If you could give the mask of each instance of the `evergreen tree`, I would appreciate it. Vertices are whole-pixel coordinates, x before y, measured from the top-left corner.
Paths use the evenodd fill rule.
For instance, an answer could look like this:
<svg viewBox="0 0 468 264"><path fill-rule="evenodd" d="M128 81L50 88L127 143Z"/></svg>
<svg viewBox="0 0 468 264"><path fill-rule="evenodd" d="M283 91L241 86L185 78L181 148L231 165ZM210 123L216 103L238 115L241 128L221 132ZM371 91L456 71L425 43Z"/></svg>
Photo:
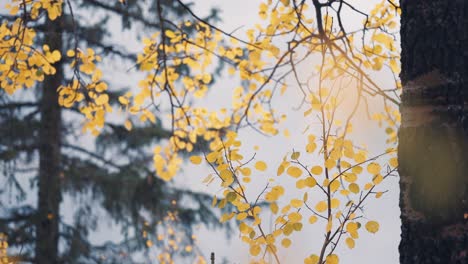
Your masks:
<svg viewBox="0 0 468 264"><path fill-rule="evenodd" d="M54 65L57 74L45 77L44 81L33 88L19 93L12 97L1 91L0 100L0 156L5 184L0 186L0 195L6 199L0 199L0 231L7 234L10 245L19 248L19 259L36 263L135 263L134 255L157 241L166 223L183 230L182 246L192 244L191 228L198 223L217 225L217 217L210 207L211 197L205 194L179 189L159 179L151 168L153 154L150 148L156 142L167 139L172 132L163 128L160 120L144 125L136 126L130 131L119 123L106 123L102 133L95 140L75 131L81 131L77 108L66 109L59 106L57 88L70 81L72 75L67 66L68 61L64 58ZM155 32L161 30L156 13L160 6L166 20L176 16L190 18L191 14L176 1L160 0L149 1L133 0L124 1L80 0L76 1L65 1L62 6L63 15L52 22L44 12L36 19L27 18L28 26L34 27L39 34L37 44L46 44L53 50L60 50L62 54L76 47L90 47L103 57L113 57L119 61L135 63L136 55L126 49L125 45L113 41L112 29ZM123 241L95 245L89 240L91 232L97 228L98 216L95 209L98 203L122 228ZM84 202L75 208L63 208L63 199L67 196ZM119 96L127 90L123 86L120 91L110 93L110 103L117 103ZM73 211L73 223L66 223L62 218L65 212ZM214 22L218 19L216 10L212 10L206 21ZM115 18L121 19L122 28L115 28ZM17 17L3 15L2 20L13 20ZM186 199L193 202L187 204Z"/></svg>

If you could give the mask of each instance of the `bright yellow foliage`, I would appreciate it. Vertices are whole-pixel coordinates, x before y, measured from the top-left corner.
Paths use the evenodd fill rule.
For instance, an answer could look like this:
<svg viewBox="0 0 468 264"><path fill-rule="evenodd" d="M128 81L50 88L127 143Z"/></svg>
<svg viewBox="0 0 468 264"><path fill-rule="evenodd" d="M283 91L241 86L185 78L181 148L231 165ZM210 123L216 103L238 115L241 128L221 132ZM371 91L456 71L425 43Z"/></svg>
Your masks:
<svg viewBox="0 0 468 264"><path fill-rule="evenodd" d="M369 233L374 233L378 232L379 228L379 226L378 222L374 221L368 221L365 226L367 231L371 232Z"/></svg>
<svg viewBox="0 0 468 264"><path fill-rule="evenodd" d="M394 155L400 117L393 93L387 93L370 79L369 73L388 69L390 74L398 74L400 70L398 49L394 37L387 33L398 26L397 9L384 0L371 10L364 22L365 30L346 33L337 26L337 13L323 5L324 17L315 17L312 3L286 0L276 1L267 0L260 3L257 14L264 22L246 30L244 38L228 34L198 19L165 23L161 30L142 38L143 47L137 57L136 68L144 77L135 84L134 89L118 98L119 110L144 122L156 123L157 118L169 121L172 134L168 140L153 147L153 165L155 173L163 180L170 181L181 171L182 161L181 152L191 153L202 138L209 148L202 154L190 156L190 163L197 165L208 165L213 171L208 176L200 175L203 183L217 182L220 194L212 200L212 206L225 209L219 221L238 221L241 240L248 244L251 257L271 255L279 262L280 244L285 248L290 247L293 232L302 232L304 224L321 224L328 235L345 233L345 244L351 249L355 247L359 229L362 203L372 193L378 198L383 194L378 185L396 170L398 162ZM9 94L31 87L57 72L53 65L63 59L61 51L51 50L46 44L39 48L35 42L36 32L19 18L0 25L0 87ZM113 111L110 103L109 88L98 65L102 58L89 48L82 50L77 48L66 52L73 75L69 83L56 87L60 105L67 108L77 107L85 118L83 130L98 135L106 123L106 116ZM354 113L371 94L381 96L385 102L384 112L372 113L372 119L385 128L390 148L375 156L354 139ZM273 138L282 132L289 139L298 128L304 138L298 149L284 151L284 158L276 164L269 160L255 161L255 155L249 157L237 131L248 127ZM282 101L293 88L297 88L304 97L299 109L304 122L293 128L287 127L288 116L276 107L276 101ZM62 14L63 0L26 1L31 18L36 20L41 12L47 12L48 19L54 20ZM233 95L231 101L220 108L211 108L196 103L208 98L210 89L223 89L224 93ZM220 60L226 64L226 74L242 82L237 84L225 83L218 87L214 81L217 76L213 69ZM304 263L339 264L338 255L304 255ZM12 0L7 8L12 16L20 14L23 1ZM330 241L325 240L317 251L327 252L336 240L334 235ZM378 222L370 221L365 224L366 231L374 233L380 228ZM253 179L264 180L266 187L259 191L250 184ZM271 178L269 168L275 168L277 177L285 173L290 176L277 181ZM127 130L131 130L135 121L125 118L124 125ZM169 115L158 110L160 104L169 104ZM158 256L161 263L171 261L170 253ZM304 61L309 72L298 72L296 68ZM396 93L402 88L397 80L391 87ZM151 248L155 243L147 238L146 245ZM265 228L272 214L271 229ZM184 246L183 250L190 252L193 248ZM283 184L292 180L292 185ZM364 38L363 31L370 37Z"/></svg>

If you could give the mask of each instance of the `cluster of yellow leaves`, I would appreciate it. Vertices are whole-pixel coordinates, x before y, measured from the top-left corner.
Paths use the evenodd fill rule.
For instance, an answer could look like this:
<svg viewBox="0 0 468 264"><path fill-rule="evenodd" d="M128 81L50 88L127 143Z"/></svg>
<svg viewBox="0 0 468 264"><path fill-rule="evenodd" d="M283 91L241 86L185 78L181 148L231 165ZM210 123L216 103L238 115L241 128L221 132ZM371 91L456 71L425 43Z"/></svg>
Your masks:
<svg viewBox="0 0 468 264"><path fill-rule="evenodd" d="M7 252L8 248L8 244L6 235L2 233L0 233L0 263L4 264L13 263L9 261L9 258Z"/></svg>
<svg viewBox="0 0 468 264"><path fill-rule="evenodd" d="M397 108L389 106L385 106L385 112L383 113L375 113L372 118L378 122L379 126L383 126L385 123L385 131L388 136L387 143L396 143L398 139L398 133L397 135L399 125L401 121L401 116L399 111Z"/></svg>
<svg viewBox="0 0 468 264"><path fill-rule="evenodd" d="M313 254L304 259L304 264L320 264L320 259L318 255ZM327 256L325 260L325 264L337 264L339 263L339 259L338 255L334 254L331 254Z"/></svg>
<svg viewBox="0 0 468 264"><path fill-rule="evenodd" d="M246 192L253 169L247 166L252 160L247 160L239 153L242 143L236 139L237 135L233 132L228 132L227 139L215 150L203 156L191 156L190 161L194 164L198 165L205 161L214 169L215 176L209 175L204 182L212 182L214 178L218 178L225 197L219 200L215 197L212 205L224 209L229 203L236 209L221 216L222 223L235 218L239 223L239 229L242 240L250 245L250 254L257 257L263 251L276 254L279 242L286 249L293 243L289 237L294 233L301 231L305 223L314 224L320 219L325 219L325 232L349 234L345 241L349 248L354 248L355 241L358 237L358 229L362 224L356 220L356 212L365 197L372 193L380 194L373 191L389 173L382 175L382 167L371 159L367 159L366 153L354 147L351 141L331 137L327 142L327 148L331 150L328 156L334 160L330 165L314 165L309 168L300 162L301 152L295 151L290 155L290 159L284 157L277 170L277 177L286 174L296 181L296 188L303 191L303 197L299 199L295 198L290 200L286 204L280 201L286 190L282 185L269 186L257 197L247 197ZM261 208L258 202L268 202L271 213L276 216L273 229L268 233L262 227ZM264 161L256 161L252 167L259 173L265 172L268 166ZM378 223L374 221L368 221L365 229L372 233L378 232ZM360 187L357 182L367 171L369 180L364 187ZM320 258L316 255L311 255L305 259L305 263L316 263ZM338 257L330 254L327 258L327 263L338 263ZM318 197L317 193L323 196L323 200L310 201L309 197ZM393 159L389 162L393 172L397 165ZM310 134L308 144L315 143L315 137ZM306 152L309 156L314 154L309 145ZM280 208L280 202L285 205Z"/></svg>
<svg viewBox="0 0 468 264"><path fill-rule="evenodd" d="M166 29L162 34L158 33L142 40L145 46L142 53L138 55L137 63L140 70L147 73L146 77L138 83L139 91L135 93L129 93L119 98L119 102L133 115L139 115L141 121L157 122L153 112L149 110L152 106L157 112L161 104L170 102L172 126L173 135L165 147L157 146L154 151L154 166L159 177L166 180L172 179L180 168L181 159L176 152L181 150L192 151L194 145L199 137L203 137L207 141L217 137L219 130L230 125L230 118L226 115L222 118L218 113L210 112L204 108L197 108L191 107L185 102L187 97L200 98L204 97L212 80L212 75L206 70L213 62L213 50L220 44L220 33L213 33L210 28L202 23L196 24L185 22L176 30ZM197 29L195 36L189 38L184 31L193 27ZM183 68L189 69L189 74L180 74ZM220 115L225 114L227 110L223 110ZM132 128L127 123L127 128Z"/></svg>
<svg viewBox="0 0 468 264"><path fill-rule="evenodd" d="M34 41L37 33L31 28L29 28L23 18L25 16L32 20L38 19L40 12L43 10L47 12L50 20L54 20L61 15L61 9L63 0L48 0L30 1L12 0L6 7L12 16L19 16L12 22L4 21L0 26L0 88L4 89L8 94L12 94L19 89L32 87L38 81L43 81L45 75L51 75L55 74L55 69L52 65L61 59L60 51L55 50L53 51L49 50L47 45L44 45L43 50L36 49Z"/></svg>
<svg viewBox="0 0 468 264"><path fill-rule="evenodd" d="M219 131L246 120L250 123L255 124L264 133L274 135L278 133L277 125L285 119L284 115L274 117L274 111L265 103L273 97L275 88L266 86L269 80L268 72L263 72L264 68L274 66L273 62L267 63L268 59L281 60L285 58L279 58L280 48L274 45L272 35L257 41L267 30L258 25L256 30L246 31L250 43L242 47L237 39L230 38L230 46L224 45L220 31L213 31L211 27L201 22L192 22L188 21L180 24L175 28L167 29L143 40L145 46L137 61L141 71L148 73L146 78L139 82L139 92L122 97L120 101L133 114L150 115L148 109L154 105L156 110L162 102L170 101L172 125L172 129L175 133L167 149L191 151L198 137L202 137L206 140L213 140L213 145L218 144ZM204 97L212 80L212 75L207 71L216 58L230 64L228 72L232 74L238 73L241 80L250 82L247 88L242 86L233 89L232 109L223 108L216 110L210 110L199 107L191 107L187 104L185 98L191 98L199 99ZM281 6L271 20L278 24L270 28L281 31L288 31L296 22L291 7ZM172 158L159 153L156 167L161 168L170 166L168 161ZM196 28L196 33L190 37L185 31ZM166 175L162 178L171 179L174 175ZM182 72L181 68L189 69L188 73ZM165 171L178 171L171 167Z"/></svg>
<svg viewBox="0 0 468 264"><path fill-rule="evenodd" d="M40 51L35 45L34 40L36 33L33 29L28 27L24 17L30 20L37 20L42 12L47 12L49 20L53 21L62 14L63 0L46 0L30 1L12 0L7 6L11 15L19 17L12 23L5 21L0 27L0 85L7 93L12 94L18 89L31 87L38 81L44 81L44 75L53 75L57 71L52 65L62 59L60 50L50 50L49 46L45 44ZM101 80L102 72L95 67L95 62L101 60L100 56L95 55L93 49L89 49L85 52L78 50L67 51L68 57L74 57L71 65L75 75L71 83L64 86L57 87L60 95L59 104L65 107L73 107L75 103L86 102L79 110L88 118L83 127L84 131L91 131L95 136L99 133L98 129L103 127L105 113L111 111L108 95L104 93L107 89L107 84Z"/></svg>
<svg viewBox="0 0 468 264"><path fill-rule="evenodd" d="M10 94L21 88L30 88L38 81L44 81L44 75L53 75L57 71L52 65L62 59L61 53L57 50L50 50L49 45L43 45L42 51L35 47L34 39L36 35L35 31L27 26L27 21L24 17L31 21L39 19L41 12L47 12L49 20L53 21L62 14L63 0L47 0L29 1L13 0L6 6L12 16L19 16L14 22L9 23L5 20L0 27L0 87ZM92 49L88 49L84 52L78 49L68 51L66 56L74 58L71 64L74 73L74 77L70 84L57 87L60 95L59 104L65 107L72 107L77 103L83 102L79 109L87 119L83 127L83 131L90 131L95 135L99 134L99 129L104 126L105 113L113 111L109 104L109 97L105 92L107 88L107 84L101 80L103 74L94 64L102 59L96 55Z"/></svg>
<svg viewBox="0 0 468 264"><path fill-rule="evenodd" d="M44 75L53 75L56 71L52 64L60 60L62 56L58 50L51 51L47 45L44 45L42 51L34 47L34 39L36 35L34 30L26 27L20 17L10 24L6 21L1 24L0 29L0 87L5 90L8 94L12 94L17 90L23 88L30 88L38 81L44 81Z"/></svg>
<svg viewBox="0 0 468 264"><path fill-rule="evenodd" d="M199 156L192 156L190 159L193 164L200 164L204 160L213 168L223 190L224 197L219 200L215 197L213 201L212 205L221 208L234 208L231 211L223 214L220 221L224 222L233 219L233 218L240 222L239 227L242 240L250 245L250 254L254 256L258 256L263 249L273 253L277 251L275 243L277 234L267 234L262 228L262 220L260 216L262 209L259 204L260 200L249 198L245 192L246 184L250 183L250 177L254 168L258 173L264 172L267 168L267 164L263 161L257 161L252 168L247 166L249 162L245 162L243 157L239 152L242 143L237 139L237 135L234 131L229 131L226 136L226 140L223 140L214 150L203 157ZM283 195L285 191L284 187L278 185L271 188L265 195L266 199L274 200ZM205 181L212 181L210 174Z"/></svg>
<svg viewBox="0 0 468 264"><path fill-rule="evenodd" d="M59 104L64 107L70 108L81 102L84 104L79 107L80 112L86 117L86 121L83 127L83 131L90 131L95 135L99 134L99 129L103 127L105 122L105 113L112 112L112 108L109 103L109 97L106 91L108 88L107 84L101 80L102 76L101 70L96 67L96 62L101 61L101 57L95 53L92 49L88 48L85 52L78 49L68 51L67 56L74 59L70 66L75 74L70 84L58 87L59 99Z"/></svg>
<svg viewBox="0 0 468 264"><path fill-rule="evenodd" d="M396 40L396 31L398 28L398 22L397 17L401 9L396 9L389 1L383 0L375 6L363 21L363 25L370 36L365 35L367 41L360 46L361 39L354 39L356 34L352 33L347 36L348 41L353 45L347 48L355 49L354 51L350 50L349 53L353 51L352 56L353 61L358 64L369 70L380 71L384 65L388 66L397 79L400 70L399 51ZM345 67L338 67L338 72L348 69L346 65ZM332 64L327 63L327 67L336 66L333 62ZM339 56L351 56L352 55L344 53ZM399 81L396 80L397 86L399 86ZM339 32L336 38L340 37ZM339 57L335 60L340 61ZM330 34L334 35L331 30ZM346 63L346 60L341 61Z"/></svg>
<svg viewBox="0 0 468 264"><path fill-rule="evenodd" d="M38 19L41 11L43 10L47 12L49 19L53 21L58 17L61 16L62 12L63 0L39 0L33 1L15 0L11 0L11 3L6 5L6 8L10 10L10 15L18 15L19 12L26 10L30 19L34 20ZM26 4L26 6L23 5Z"/></svg>
<svg viewBox="0 0 468 264"><path fill-rule="evenodd" d="M268 252L276 256L279 244L286 249L292 245L291 234L301 231L304 224L322 223L328 237L323 246L328 247L339 239L335 234L345 234L345 244L353 249L362 224L356 212L371 193L380 198L384 192L374 190L398 166L396 158L391 158L388 166L378 163L376 157L370 158L365 148L359 148L346 136L352 132L351 117L344 123L334 118L343 96L339 92L349 88L349 79L356 83L357 76L364 77L363 69L378 71L387 65L395 76L399 73L399 56L394 37L386 33L397 28L395 8L387 1L383 1L373 9L365 22L368 44L360 45L355 32L343 36L344 32L334 27L336 19L332 14L325 14L321 19L323 33L317 30L317 21L304 15L310 7L302 2L299 12L290 0L268 1L260 4L259 16L266 22L246 31L247 42L230 37L228 45L221 32L202 22L165 23L163 30L143 40L144 48L137 60L138 68L147 75L138 84L139 91L125 94L118 99L122 107L142 121L157 122L154 111L160 113L162 107L169 107L173 134L165 146L155 146L154 151L154 165L157 175L165 180L171 180L177 173L182 163L178 151L191 152L200 138L209 143L209 151L202 156L191 156L190 161L196 165L205 161L215 171L203 181L209 183L218 178L224 198L213 200L213 206L235 208L221 216L221 222L237 219L242 240L250 245L250 255L255 256ZM284 201L285 187L279 184L269 185L257 196L248 196L246 191L253 174L264 174L270 166L264 161L246 160L241 153L241 142L231 127L251 126L268 135L277 135L279 125L287 118L270 107L278 89L281 97L289 86L285 76L279 76L278 69L290 64L295 75L297 63L304 61L313 53L322 55L323 63L314 69L320 73L318 87L308 89L304 93L305 117L317 117L311 124L321 123L319 136L304 131L307 137L302 154L299 150L283 158L277 168L277 177L286 174L296 185L297 197ZM3 23L1 28L0 63L1 85L9 94L22 87L31 87L35 81L42 81L44 74L54 74L55 70L51 64L61 59L59 51L50 51L46 45L41 52L32 48L35 32L28 28L19 19L12 24ZM97 134L103 126L105 114L111 111L106 83L102 81L102 74L95 64L101 59L89 48L86 52L78 50L69 51L75 76L71 83L59 88L61 106L68 107L80 104L80 111L88 118L83 128ZM242 80L242 86L232 87L232 106L214 110L190 105L192 99L202 99L213 86L212 64L217 60L228 64L228 73ZM62 1L42 0L27 3L31 17L35 20L41 10L46 10L51 21L61 14ZM385 112L374 115L374 119L387 124L388 143L395 143L400 116L396 109L386 107ZM324 261L328 264L338 264L339 256L331 254L323 256L313 254L303 259L306 264ZM262 227L262 212L266 213L260 202L267 202L270 213L275 216L273 228L267 232ZM361 84L356 89L358 99L365 92L379 94L371 84ZM9 8L12 16L20 12L22 1L13 0ZM365 223L366 231L373 233L378 232L379 224L373 220ZM162 254L159 262L171 263L170 254ZM175 250L177 242L170 238L169 249ZM130 130L132 126L128 120L124 126ZM296 76L298 86L305 82ZM402 86L396 80L395 92ZM324 44L323 35L330 40ZM148 239L148 247L154 243ZM391 148L386 153L395 153Z"/></svg>
<svg viewBox="0 0 468 264"><path fill-rule="evenodd" d="M298 179L296 183L296 187L301 190L306 190L302 199L293 199L279 211L277 203L272 203L270 207L273 214L281 213L276 219L276 225L281 228L273 231L279 233L282 231L284 235L289 236L293 231L301 231L304 212L308 211L313 213L308 217L308 222L312 224L316 223L318 219L328 219L326 226L326 232L338 233L343 231L343 224L355 218L356 205L361 203L360 197L372 192L371 190L383 180L380 165L374 162L368 163L367 170L371 175L372 183L366 184L365 188L367 192L362 191L357 183L358 175L364 171L360 164L365 162L365 154L354 150L349 139L343 142L339 140L329 141L329 147L334 155L339 157L340 163L339 167L334 161L328 165L326 160L324 168L319 165L311 166L309 171L306 171L306 166L299 162L300 152L293 152L289 161L285 158L278 168L278 177L286 171L286 174L294 179ZM312 190L317 190L322 193L325 199L316 201L309 205L309 194L313 194ZM369 232L375 233L379 225L375 222L369 222L370 224L366 227ZM315 254L305 259L305 263L315 263L320 259ZM325 174L331 173L337 166L343 171L337 171L332 178L328 178ZM354 241L349 238L346 243L350 248L354 248ZM287 242L281 244L285 247L289 247L290 243L289 240L282 240ZM341 201L347 201L344 206L341 206ZM345 159L349 157L350 163ZM356 162L353 166L350 162ZM350 232L349 228L346 232Z"/></svg>
<svg viewBox="0 0 468 264"><path fill-rule="evenodd" d="M153 248L158 252L157 257L158 263L165 264L171 264L175 263L174 256L189 255L194 255L194 261L191 263L198 264L205 264L207 263L204 257L195 252L192 244L197 242L197 237L194 235L187 239L188 234L180 228L180 223L177 211L168 211L162 220L160 220L153 229L157 231L156 235L146 231L150 229L150 223L144 222L142 237L146 242L147 248ZM177 202L173 201L171 202L174 204Z"/></svg>
<svg viewBox="0 0 468 264"><path fill-rule="evenodd" d="M398 27L398 22L396 19L399 14L400 16L401 9L395 9L391 3L389 3L393 1L380 1L370 12L369 19L363 23L367 22L367 26L371 28L380 28L386 31L396 30ZM372 35L372 39L385 47L389 51L393 52L397 52L397 48L392 38L387 35L385 36L381 33L374 32Z"/></svg>
<svg viewBox="0 0 468 264"><path fill-rule="evenodd" d="M177 154L177 150L171 144L164 146L156 146L153 151L154 156L153 157L153 161L154 167L158 176L162 179L168 181L174 177L178 171L182 162L182 158Z"/></svg>

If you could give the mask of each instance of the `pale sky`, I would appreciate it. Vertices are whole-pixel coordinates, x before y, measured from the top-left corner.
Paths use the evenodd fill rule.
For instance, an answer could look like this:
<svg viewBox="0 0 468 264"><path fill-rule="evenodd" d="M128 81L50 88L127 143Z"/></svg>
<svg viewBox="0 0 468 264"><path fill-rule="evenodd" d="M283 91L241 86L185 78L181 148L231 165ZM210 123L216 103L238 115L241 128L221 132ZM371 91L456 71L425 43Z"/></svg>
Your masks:
<svg viewBox="0 0 468 264"><path fill-rule="evenodd" d="M376 234L372 235L366 232L360 232L360 237L356 242L356 248L351 250L342 244L337 253L340 257L340 263L356 263L369 264L373 263L388 264L398 263L398 245L400 237L400 225L398 201L399 192L397 178L390 178L384 184L383 188L388 189L388 193L378 200L370 200L365 208L365 216L380 223L380 231ZM261 147L257 154L257 158L272 164L277 164L285 154L293 149L302 149L304 144L304 138L301 133L304 128L302 111L296 112L292 110L300 100L298 92L293 89L289 89L285 96L276 101L278 109L288 114L289 119L283 128L288 127L292 137L277 136L272 140L250 130L243 130L240 134L244 147L243 152L247 157L254 152L252 148L255 144ZM221 17L224 21L218 26L229 32L242 26L236 33L239 37L244 38L243 31L260 22L257 13L258 4L262 1L254 0L197 0L194 11L199 14L204 15L211 6L217 6L222 10ZM223 257L227 259L229 263L248 263L249 259L248 248L246 244L240 241L239 236L235 233L229 241L224 235L224 231L212 232L201 227L196 234L199 239L198 245L208 259L210 252L215 252L218 264ZM292 246L286 250L280 250L279 254L283 264L303 263L304 258L313 253L317 253L323 240L324 230L318 225L310 226L305 223L305 228L299 233L295 233L291 238L293 242ZM220 195L220 188L214 183L208 186L202 184L202 179L211 172L208 168L186 164L180 176L176 177L174 184L191 189ZM356 134L356 140L367 145L372 154L381 153L385 147L385 133L374 124L363 119L355 122ZM208 104L212 107L220 107L229 102L231 94L222 89L224 85L231 89L237 86L236 79L226 78L218 82L204 103ZM96 241L104 241L121 237L119 227L105 220L106 231L92 238ZM269 175L276 175L276 167L268 170L262 174L253 176L253 183L249 185L254 193L264 187ZM106 79L124 83L135 84L139 78L133 74L125 75L120 74ZM374 76L378 82L384 84L392 81L390 76ZM124 33L114 38L125 43L131 34ZM364 4L367 8L378 1L353 1L358 5ZM72 200L65 198L61 208L67 208L72 205ZM112 72L111 68L119 66L108 65L108 73ZM291 181L284 180L284 184L291 187ZM293 189L285 195L292 197L294 193ZM64 216L70 220L71 215L64 211ZM350 23L361 22L350 17ZM138 46L130 44L130 49L137 49ZM6 1L0 0L1 6ZM276 180L282 183L283 178ZM116 25L115 30L121 29Z"/></svg>

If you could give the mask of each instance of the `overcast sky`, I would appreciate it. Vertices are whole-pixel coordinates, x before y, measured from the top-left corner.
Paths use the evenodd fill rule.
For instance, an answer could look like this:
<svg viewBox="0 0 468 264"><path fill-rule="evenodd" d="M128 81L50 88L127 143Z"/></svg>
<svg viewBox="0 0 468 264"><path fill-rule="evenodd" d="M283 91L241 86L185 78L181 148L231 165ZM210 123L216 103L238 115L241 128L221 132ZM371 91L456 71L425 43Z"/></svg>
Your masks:
<svg viewBox="0 0 468 264"><path fill-rule="evenodd" d="M354 249L350 250L344 246L339 248L340 263L376 263L387 264L398 263L398 246L400 234L400 224L398 202L398 179L392 178L384 182L384 188L390 191L379 200L370 200L365 208L365 215L370 219L380 221L380 231L376 234L372 235L362 231ZM291 137L278 136L274 138L267 138L251 130L244 130L239 134L244 145L243 152L245 157L253 154L253 145L262 146L255 156L259 159L266 161L270 164L277 164L287 152L293 149L302 149L304 144L304 137L301 133L305 126L302 111L296 112L292 110L300 100L300 93L291 88L281 99L276 101L278 109L288 114L290 119L284 124L283 129L287 127L291 133ZM261 1L255 0L197 0L194 10L201 15L206 14L211 7L216 6L222 10L221 16L223 20L219 26L229 32L242 26L236 33L239 37L244 38L243 31L260 22L257 13L258 6ZM215 252L218 260L223 257L227 259L229 263L249 263L248 247L235 235L229 240L225 237L223 232L213 232L202 227L196 232L199 239L198 245L208 258L210 252ZM311 227L306 224L304 229L300 233L296 233L292 236L293 244L289 249L280 251L280 259L287 264L303 263L304 258L313 253L317 254L323 239L324 231L319 224ZM211 172L208 168L186 164L180 176L176 177L174 184L191 189L221 195L220 189L215 183L208 186L202 184L202 179ZM373 123L362 118L355 121L355 139L367 145L372 155L384 151L385 134ZM218 82L205 103L213 107L220 107L229 103L231 94L222 89L224 85L229 89L236 87L237 79L225 78ZM119 239L121 229L106 222L107 227L105 232L95 236L93 240L102 241L110 239ZM264 187L269 175L276 175L276 168L271 168L255 178L250 188L254 191L259 191ZM138 81L138 77L134 75L121 75L108 77L118 82L134 84ZM390 76L375 76L380 84L392 83ZM354 1L359 5L363 5L367 8L378 1ZM115 37L125 43L131 34L126 32ZM73 202L66 198L61 208L66 208ZM351 23L362 21L351 16L347 19ZM131 45L129 49L138 49L138 45ZM294 195L293 191L287 192L286 197ZM285 186L291 186L291 182L284 181ZM112 65L107 65L110 69L118 66ZM64 213L65 217L71 217L71 214ZM2 7L5 0L0 0ZM281 182L284 177L276 180ZM375 103L373 107L379 107Z"/></svg>

